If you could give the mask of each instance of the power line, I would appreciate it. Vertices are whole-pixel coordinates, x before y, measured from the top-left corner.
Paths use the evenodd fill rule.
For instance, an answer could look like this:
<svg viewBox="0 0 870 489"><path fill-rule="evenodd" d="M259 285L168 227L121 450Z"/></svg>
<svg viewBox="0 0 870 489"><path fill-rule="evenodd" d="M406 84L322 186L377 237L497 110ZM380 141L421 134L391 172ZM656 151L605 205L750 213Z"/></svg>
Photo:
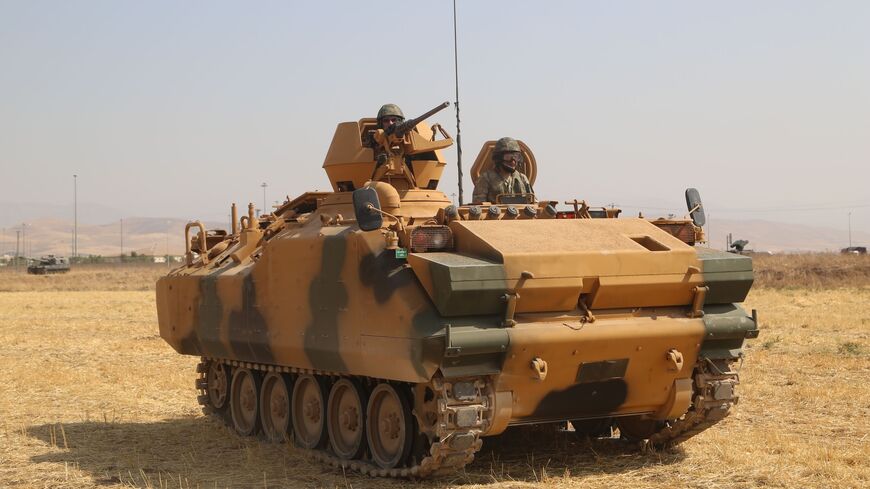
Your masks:
<svg viewBox="0 0 870 489"><path fill-rule="evenodd" d="M77 258L78 254L77 241L77 174L74 174L74 220L73 243L73 261Z"/></svg>
<svg viewBox="0 0 870 489"><path fill-rule="evenodd" d="M746 208L742 209L738 208L722 208L716 207L716 210L722 212L745 213L787 212L798 212L822 210L843 210L859 208L865 208L870 207L870 204L860 204L858 205L842 205L820 206L806 207L776 208Z"/></svg>
<svg viewBox="0 0 870 489"><path fill-rule="evenodd" d="M632 205L612 204L607 204L610 206L616 205L623 209L655 210L666 211L670 212L675 211L681 212L685 210L684 208L669 207L667 208L663 207L645 206Z"/></svg>
<svg viewBox="0 0 870 489"><path fill-rule="evenodd" d="M823 210L847 210L861 208L869 208L870 204L844 205L822 205L807 207L782 207L760 208L732 208L704 205L708 209L713 209L718 212L735 213L757 213L780 212L801 212ZM636 205L620 205L621 208L626 209L654 210L671 212L675 210L682 213L682 208L672 207L663 207Z"/></svg>
<svg viewBox="0 0 870 489"><path fill-rule="evenodd" d="M269 185L265 182L264 182L260 185L263 189L263 204L262 213L266 215L266 208L267 210L266 203L266 189Z"/></svg>

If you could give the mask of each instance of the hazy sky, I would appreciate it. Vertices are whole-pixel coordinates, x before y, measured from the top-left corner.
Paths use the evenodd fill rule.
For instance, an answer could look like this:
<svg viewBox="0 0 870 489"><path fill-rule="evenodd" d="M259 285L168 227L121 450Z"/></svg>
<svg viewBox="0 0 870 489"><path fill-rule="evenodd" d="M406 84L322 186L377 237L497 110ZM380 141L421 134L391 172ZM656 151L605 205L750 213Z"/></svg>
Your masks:
<svg viewBox="0 0 870 489"><path fill-rule="evenodd" d="M870 231L870 1L491 2L459 0L460 96L466 172L484 141L510 135L528 142L539 162L537 194L554 199L583 198L596 205L615 203L634 213L639 205L654 213L683 210L683 188L698 186L712 216L797 221L846 228L850 208L853 229ZM261 182L268 182L268 201L330 187L321 166L337 122L372 116L382 103L395 102L410 116L454 97L452 2L226 2L0 1L0 203L68 205L72 200L72 173L78 173L79 203L107 204L127 216L162 216L221 219L231 201L262 203ZM455 150L440 189L449 194L456 190ZM455 132L454 112L447 109L433 120Z"/></svg>

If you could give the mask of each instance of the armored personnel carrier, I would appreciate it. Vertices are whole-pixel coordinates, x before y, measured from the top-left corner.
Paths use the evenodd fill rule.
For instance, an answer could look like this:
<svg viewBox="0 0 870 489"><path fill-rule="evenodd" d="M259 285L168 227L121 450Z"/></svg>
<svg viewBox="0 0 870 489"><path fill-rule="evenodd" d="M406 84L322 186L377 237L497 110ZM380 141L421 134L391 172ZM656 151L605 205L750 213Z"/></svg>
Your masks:
<svg viewBox="0 0 870 489"><path fill-rule="evenodd" d="M42 257L37 260L33 260L27 267L27 273L32 274L40 275L49 274L64 273L69 272L70 268L69 262L67 258L53 255L48 255Z"/></svg>
<svg viewBox="0 0 870 489"><path fill-rule="evenodd" d="M275 442L290 440L325 462L377 476L423 477L452 472L472 461L485 439L516 425L571 422L576 431L617 436L659 446L679 443L723 419L737 402L738 363L745 339L757 336L756 320L740 307L753 281L751 258L694 246L702 238L703 212L696 190L687 192L691 218L662 220L620 217L619 209L593 208L574 200L565 211L533 195L505 195L492 202L455 206L437 187L446 163L442 151L454 142L441 127L415 118L386 131L372 118L338 124L323 165L333 191L310 192L288 201L267 215L255 216L252 204L240 219L233 204L233 227L229 232L208 230L196 220L185 227L186 262L156 283L160 334L178 353L202 357L195 384L203 410L220 418L241 435L262 435ZM474 178L492 164L493 141L485 144L471 171ZM533 153L523 144L524 171L533 184L538 169Z"/></svg>

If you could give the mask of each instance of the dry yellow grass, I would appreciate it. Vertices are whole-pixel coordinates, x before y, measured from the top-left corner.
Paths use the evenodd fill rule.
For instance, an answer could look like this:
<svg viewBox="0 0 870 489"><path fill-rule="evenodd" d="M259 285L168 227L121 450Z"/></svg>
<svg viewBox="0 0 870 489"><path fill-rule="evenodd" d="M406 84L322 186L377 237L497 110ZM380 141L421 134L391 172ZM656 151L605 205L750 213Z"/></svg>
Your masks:
<svg viewBox="0 0 870 489"><path fill-rule="evenodd" d="M870 286L870 255L835 254L829 253L816 253L812 254L799 254L757 255L753 257L756 280L755 285L759 287L792 288L807 288L856 287Z"/></svg>
<svg viewBox="0 0 870 489"><path fill-rule="evenodd" d="M63 274L41 275L31 275L9 267L0 268L0 292L47 291L89 291L154 290L157 279L168 272L167 265L126 265L88 265L74 266L71 271Z"/></svg>
<svg viewBox="0 0 870 489"><path fill-rule="evenodd" d="M109 276L86 280L73 274L50 278L59 282L37 282L39 291L0 292L0 411L0 487L447 487L528 488L707 487L870 487L870 287L819 289L761 287L753 291L746 306L759 309L762 337L752 342L742 374L741 401L734 415L674 450L660 453L640 453L611 442L577 441L565 435L518 433L490 443L466 471L438 481L384 481L349 474L315 463L290 446L243 439L198 412L193 386L195 358L177 355L158 337L151 280L157 275L103 272ZM0 272L0 290L21 290L20 276ZM88 290L63 291L77 284Z"/></svg>

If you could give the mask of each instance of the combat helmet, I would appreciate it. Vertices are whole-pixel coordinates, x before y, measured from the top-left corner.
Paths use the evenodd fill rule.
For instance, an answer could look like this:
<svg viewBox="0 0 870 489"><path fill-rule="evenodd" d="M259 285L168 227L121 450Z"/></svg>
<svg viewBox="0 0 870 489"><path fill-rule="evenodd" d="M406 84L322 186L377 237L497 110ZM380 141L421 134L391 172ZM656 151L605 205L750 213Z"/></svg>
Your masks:
<svg viewBox="0 0 870 489"><path fill-rule="evenodd" d="M382 118L390 116L399 117L403 122L405 118L401 109L395 104L384 104L380 109L377 114L377 119L378 125L380 128Z"/></svg>
<svg viewBox="0 0 870 489"><path fill-rule="evenodd" d="M494 154L498 154L506 152L521 152L519 144L516 140L510 137L503 137L498 140L495 145L493 152Z"/></svg>
<svg viewBox="0 0 870 489"><path fill-rule="evenodd" d="M522 162L523 158L519 143L514 139L510 137L504 137L499 139L496 143L492 153L492 159L496 166L500 166L506 170L511 172L515 170L518 163ZM506 161L503 156L506 153L510 153L514 152L518 153L518 157L510 161Z"/></svg>

